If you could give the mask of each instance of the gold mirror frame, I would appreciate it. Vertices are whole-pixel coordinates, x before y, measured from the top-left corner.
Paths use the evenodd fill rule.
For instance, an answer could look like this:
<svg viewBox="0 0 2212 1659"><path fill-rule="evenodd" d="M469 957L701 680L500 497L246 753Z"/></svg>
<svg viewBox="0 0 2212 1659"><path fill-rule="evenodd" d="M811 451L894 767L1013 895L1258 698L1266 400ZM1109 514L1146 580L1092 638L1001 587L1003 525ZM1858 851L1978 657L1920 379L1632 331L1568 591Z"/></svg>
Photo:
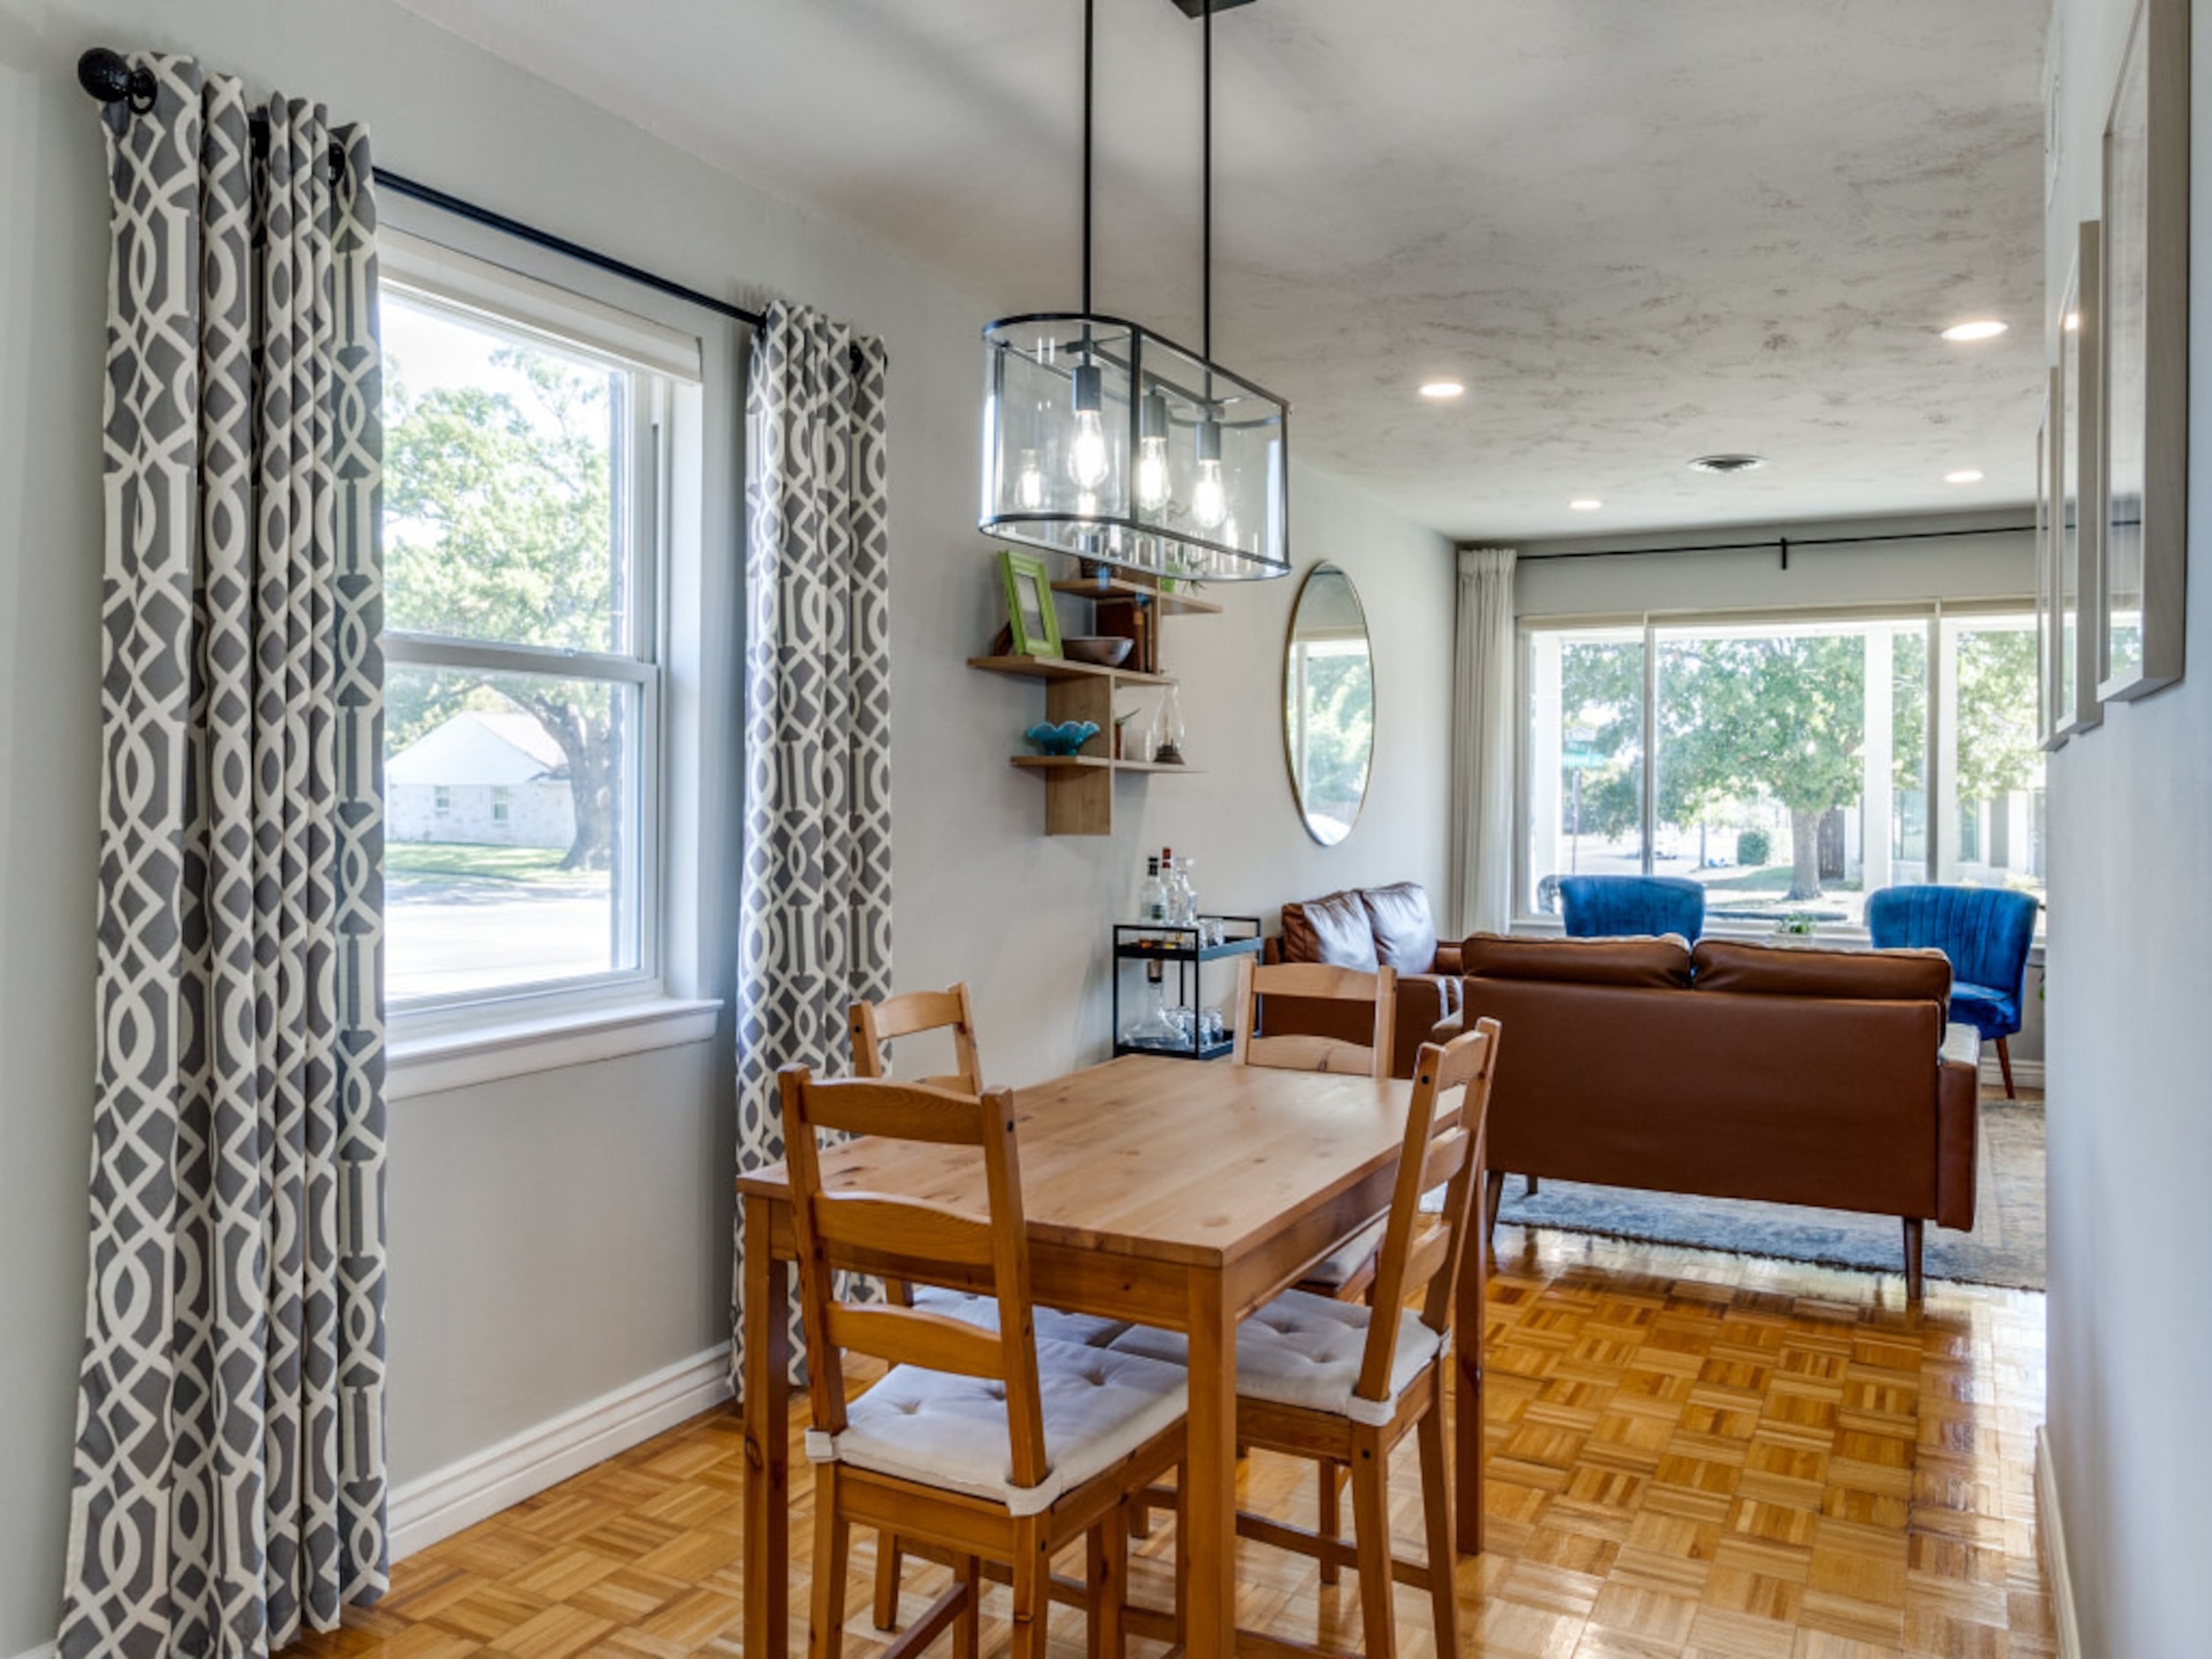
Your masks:
<svg viewBox="0 0 2212 1659"><path fill-rule="evenodd" d="M1293 601L1285 640L1281 700L1285 765L1299 819L1309 837L1322 847L1342 845L1356 828L1372 786L1377 722L1374 647L1363 602L1348 572L1332 563L1322 562L1307 572ZM1361 770L1359 799L1342 834L1331 840L1317 830L1308 807L1306 784L1299 773L1295 734L1292 680L1300 617L1314 583L1326 576L1340 580L1358 617L1365 652L1368 688L1369 731Z"/></svg>

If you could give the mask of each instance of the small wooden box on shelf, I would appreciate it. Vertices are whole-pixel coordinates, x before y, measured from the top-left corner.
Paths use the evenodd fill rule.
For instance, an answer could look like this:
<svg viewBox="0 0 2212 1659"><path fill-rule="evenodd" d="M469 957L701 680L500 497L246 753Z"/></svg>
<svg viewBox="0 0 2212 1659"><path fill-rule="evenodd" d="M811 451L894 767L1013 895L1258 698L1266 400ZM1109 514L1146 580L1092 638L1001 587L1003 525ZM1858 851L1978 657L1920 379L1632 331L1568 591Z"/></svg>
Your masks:
<svg viewBox="0 0 2212 1659"><path fill-rule="evenodd" d="M1122 760L1113 755L1115 694L1122 687L1164 687L1175 684L1174 677L1158 670L1158 617L1171 614L1219 614L1220 604L1182 592L1167 592L1119 575L1104 578L1087 576L1053 583L1054 590L1090 600L1095 608L1097 633L1133 640L1128 666L1111 668L1059 658L996 655L968 658L972 669L1044 681L1046 722L1094 722L1100 729L1073 756L1013 754L1010 764L1044 780L1047 835L1111 835L1113 829L1114 776L1201 770L1181 763Z"/></svg>

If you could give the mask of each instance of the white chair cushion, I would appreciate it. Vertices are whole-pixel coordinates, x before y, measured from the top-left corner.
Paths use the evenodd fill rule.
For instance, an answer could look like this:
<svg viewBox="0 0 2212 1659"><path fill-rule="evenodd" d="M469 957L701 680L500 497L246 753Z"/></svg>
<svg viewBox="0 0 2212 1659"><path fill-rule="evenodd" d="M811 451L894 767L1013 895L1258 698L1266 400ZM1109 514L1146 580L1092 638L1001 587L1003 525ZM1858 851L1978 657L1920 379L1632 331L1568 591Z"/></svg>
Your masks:
<svg viewBox="0 0 2212 1659"><path fill-rule="evenodd" d="M1237 1346L1237 1383L1239 1397L1319 1411L1375 1427L1387 1426L1394 1415L1398 1398L1449 1345L1409 1309L1401 1310L1389 1400L1371 1401L1354 1397L1372 1309L1291 1289L1251 1314L1239 1329ZM1134 1325L1108 1350L1178 1364L1187 1364L1187 1341L1181 1334Z"/></svg>
<svg viewBox="0 0 2212 1659"><path fill-rule="evenodd" d="M1032 1314L1033 1332L1038 1340L1062 1342L1081 1346L1104 1347L1128 1328L1127 1322L1067 1313L1033 1304ZM990 1330L999 1329L999 1307L996 1298L918 1284L913 1287L913 1303L916 1309L950 1317Z"/></svg>
<svg viewBox="0 0 2212 1659"><path fill-rule="evenodd" d="M1187 1406L1186 1374L1181 1367L1108 1348L1039 1341L1037 1350L1048 1474L1037 1487L1012 1485L1008 1417L1003 1383L903 1366L896 1367L847 1406L847 1428L834 1436L814 1429L806 1436L806 1453L814 1463L833 1462L1003 1503L1014 1516L1035 1514L1110 1467L1184 1417Z"/></svg>
<svg viewBox="0 0 2212 1659"><path fill-rule="evenodd" d="M1355 1234L1307 1271L1302 1282L1335 1289L1341 1288L1360 1272L1379 1249L1387 1229L1387 1212Z"/></svg>

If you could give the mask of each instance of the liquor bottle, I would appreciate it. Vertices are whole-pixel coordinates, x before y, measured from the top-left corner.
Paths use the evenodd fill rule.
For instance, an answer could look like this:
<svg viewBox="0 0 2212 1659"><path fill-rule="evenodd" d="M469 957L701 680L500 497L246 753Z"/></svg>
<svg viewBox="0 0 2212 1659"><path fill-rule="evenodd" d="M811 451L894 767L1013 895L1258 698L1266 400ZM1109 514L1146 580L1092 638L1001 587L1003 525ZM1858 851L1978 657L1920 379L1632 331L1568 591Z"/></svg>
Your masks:
<svg viewBox="0 0 2212 1659"><path fill-rule="evenodd" d="M1169 919L1169 898L1167 886L1161 875L1161 860L1157 856L1148 857L1146 879L1140 890L1139 907L1140 920L1148 924L1165 924Z"/></svg>

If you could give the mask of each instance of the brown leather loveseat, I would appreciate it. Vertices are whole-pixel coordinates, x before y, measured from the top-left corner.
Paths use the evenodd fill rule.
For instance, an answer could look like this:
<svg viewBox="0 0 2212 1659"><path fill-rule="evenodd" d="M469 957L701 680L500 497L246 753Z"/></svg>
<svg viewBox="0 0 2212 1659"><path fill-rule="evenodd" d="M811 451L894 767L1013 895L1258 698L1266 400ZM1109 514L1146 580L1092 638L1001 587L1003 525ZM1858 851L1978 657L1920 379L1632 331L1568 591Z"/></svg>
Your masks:
<svg viewBox="0 0 2212 1659"><path fill-rule="evenodd" d="M1919 1295L1923 1221L1964 1231L1973 1226L1978 1087L1973 1066L1942 1058L1951 973L1940 951L1818 951L1704 939L1692 951L1679 938L1531 939L1479 935L1464 942L1461 1019L1496 1018L1505 1029L1489 1111L1489 1152L1493 1193L1504 1171L1630 1188L1792 1203L1902 1217L1910 1293ZM1452 1019L1436 1039L1458 1034Z"/></svg>
<svg viewBox="0 0 2212 1659"><path fill-rule="evenodd" d="M1347 890L1282 907L1280 936L1266 940L1266 962L1316 962L1373 972L1380 966L1392 966L1398 974L1391 1075L1411 1078L1418 1053L1433 1026L1458 1011L1460 947L1439 943L1425 888L1408 881L1382 888ZM1363 1014L1355 1005L1277 996L1269 998L1261 1011L1262 1029L1269 1034L1304 1033L1364 1044L1373 1040Z"/></svg>

